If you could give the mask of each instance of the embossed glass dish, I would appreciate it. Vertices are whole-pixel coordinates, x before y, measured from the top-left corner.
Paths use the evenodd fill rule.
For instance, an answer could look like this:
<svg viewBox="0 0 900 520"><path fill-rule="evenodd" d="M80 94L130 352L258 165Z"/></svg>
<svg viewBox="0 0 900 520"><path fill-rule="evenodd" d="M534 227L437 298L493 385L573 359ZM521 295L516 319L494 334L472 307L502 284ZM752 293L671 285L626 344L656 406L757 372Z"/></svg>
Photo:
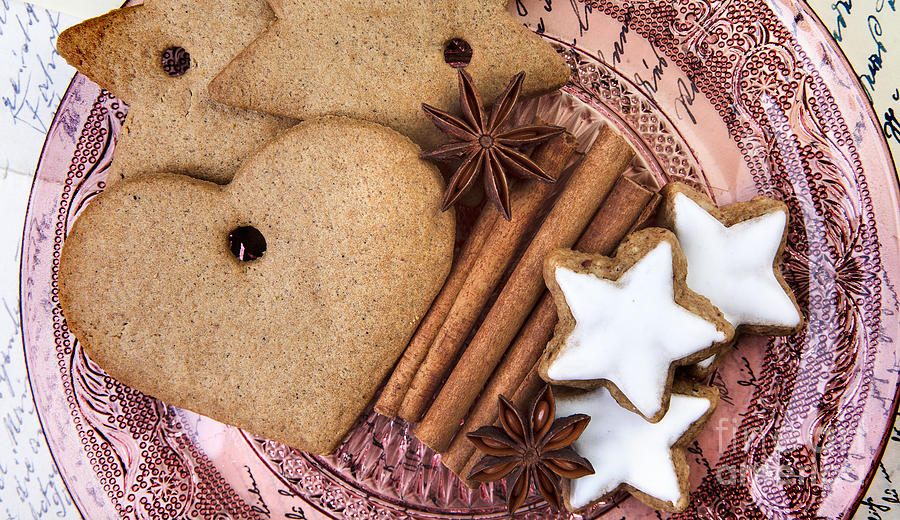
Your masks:
<svg viewBox="0 0 900 520"><path fill-rule="evenodd" d="M890 157L866 99L847 63L807 7L782 0L575 1L519 0L509 10L559 48L573 69L565 95L538 102L534 108L576 126L575 114L595 113L627 137L656 181L685 180L709 192L720 204L764 194L787 201L792 218L784 270L808 318L808 328L790 338L743 338L711 381L722 392L722 404L689 452L692 496L691 507L677 518L839 518L855 510L878 462L897 400L898 303L893 278L898 272L898 186ZM30 383L51 451L75 503L86 518L505 518L503 485L486 485L472 492L440 465L439 457L416 441L404 424L369 413L333 457L314 457L154 400L112 380L88 359L67 330L58 305L56 278L60 248L77 213L101 190L127 106L79 75L72 82L48 135L29 203L21 275L23 328ZM622 496L587 513L585 517L636 517L652 513L636 500ZM533 493L517 518L552 516L546 504Z"/></svg>

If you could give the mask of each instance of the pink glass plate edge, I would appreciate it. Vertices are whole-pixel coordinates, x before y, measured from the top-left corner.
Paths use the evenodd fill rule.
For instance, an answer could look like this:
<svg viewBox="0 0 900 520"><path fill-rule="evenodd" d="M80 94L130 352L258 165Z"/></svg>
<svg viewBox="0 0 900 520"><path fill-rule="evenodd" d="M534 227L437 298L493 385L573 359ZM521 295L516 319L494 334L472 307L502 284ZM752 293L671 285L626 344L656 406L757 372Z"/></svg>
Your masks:
<svg viewBox="0 0 900 520"><path fill-rule="evenodd" d="M852 84L857 98L867 100L862 84L856 74L851 74L854 70L846 55L824 23L806 2L800 2L794 5L807 20L811 20L817 32L827 36L819 42L828 60L837 64L829 70L836 76L839 70L850 72ZM886 410L887 423L880 440L874 447L874 458L861 482L860 486L843 517L848 518L854 517L864 498L868 492L893 433L892 426L900 408L900 379L899 377L892 398L892 403ZM897 165L883 132L877 130L874 138L870 136L869 140L877 142L880 156L887 158L888 178L886 194L891 201L884 206L894 207L894 229L900 229L900 177L897 170ZM883 264L897 267L900 262L900 235L895 234L894 251L881 247L882 260ZM871 103L863 102L860 121L880 121ZM895 367L900 356L900 344L895 343ZM890 272L885 267L888 276L900 274L900 268ZM815 42L807 42L806 49L815 49ZM885 253L892 253L890 262L885 260ZM873 131L868 125L863 125L867 132ZM882 247L886 243L882 240Z"/></svg>
<svg viewBox="0 0 900 520"><path fill-rule="evenodd" d="M40 269L42 260L39 254L41 248L48 247L53 234L49 211L36 215L36 206L48 193L57 199L59 188L53 185L62 182L71 159L71 152L84 121L82 115L87 112L101 89L80 74L76 74L70 83L48 132L36 171L25 220L20 287L23 344L25 348L26 367L33 397L47 445L61 477L80 514L90 511L91 518L119 518L111 501L100 493L95 471L84 459L83 447L72 431L73 419L58 398L65 395L65 384L60 379L58 371L46 370L64 361L52 359L55 349L39 351L27 345L53 345L53 339L44 339L53 333L52 317L54 304L46 297L50 294L33 293L32 288L51 287L51 269ZM51 139L61 139L70 146L60 146L58 142L51 143Z"/></svg>

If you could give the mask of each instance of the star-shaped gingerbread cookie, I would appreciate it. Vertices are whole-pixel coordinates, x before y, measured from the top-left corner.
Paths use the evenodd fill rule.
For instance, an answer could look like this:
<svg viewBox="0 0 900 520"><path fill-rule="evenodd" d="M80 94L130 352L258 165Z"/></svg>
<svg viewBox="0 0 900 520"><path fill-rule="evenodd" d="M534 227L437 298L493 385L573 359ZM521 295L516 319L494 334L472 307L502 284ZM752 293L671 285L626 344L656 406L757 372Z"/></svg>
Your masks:
<svg viewBox="0 0 900 520"><path fill-rule="evenodd" d="M309 2L305 0L268 0L279 19L242 52L208 86L213 98L229 105L304 119L332 113L376 121L407 135L427 150L443 140L422 112L422 102L450 112L458 112L456 71L445 59L445 48L451 63L469 60L466 69L487 104L502 93L510 77L523 70L526 74L522 95L530 96L554 90L568 82L569 70L561 56L548 44L506 13L506 0L401 0Z"/></svg>
<svg viewBox="0 0 900 520"><path fill-rule="evenodd" d="M738 332L768 335L783 335L795 332L802 326L803 318L792 292L786 283L781 272L781 260L787 236L788 210L783 202L763 197L718 208L710 198L681 183L670 183L662 190L663 202L659 215L660 225L673 231L677 237L688 262L687 284L694 291L706 297L715 305Z"/></svg>
<svg viewBox="0 0 900 520"><path fill-rule="evenodd" d="M559 320L554 337L547 346L540 364L540 374L547 382L589 389L606 386L621 405L642 415L649 421L660 421L668 408L670 391L675 366L695 363L724 349L733 338L733 329L706 299L689 290L685 285L686 263L673 234L661 228L648 228L632 235L621 244L613 258L561 250L552 253L545 259L544 278L557 305Z"/></svg>
<svg viewBox="0 0 900 520"><path fill-rule="evenodd" d="M565 494L567 509L574 511L581 510L605 498L618 488L623 487L643 502L655 508L673 512L682 511L688 504L688 469L685 459L684 449L696 436L712 414L718 402L718 394L714 389L707 387L691 388L686 386L678 388L672 396L668 411L658 423L647 422L642 417L619 406L606 388L585 392L557 392L557 414L562 415L580 413L589 415L591 420L583 434L572 446L593 464L596 473L570 481Z"/></svg>
<svg viewBox="0 0 900 520"><path fill-rule="evenodd" d="M59 36L57 46L61 55L80 72L130 105L125 125L119 135L109 178L114 179L146 172L165 171L184 174L220 183L230 181L241 160L278 132L292 125L293 120L222 105L211 100L206 85L232 58L270 24L275 17L263 0L146 0L143 5L121 8L69 28Z"/></svg>

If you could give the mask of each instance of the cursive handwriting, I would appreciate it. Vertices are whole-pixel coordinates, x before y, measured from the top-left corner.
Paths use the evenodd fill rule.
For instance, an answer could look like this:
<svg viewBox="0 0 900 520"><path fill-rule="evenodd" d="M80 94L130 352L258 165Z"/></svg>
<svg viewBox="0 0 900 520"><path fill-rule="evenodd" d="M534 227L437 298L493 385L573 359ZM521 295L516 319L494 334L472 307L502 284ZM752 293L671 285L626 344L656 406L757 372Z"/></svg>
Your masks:
<svg viewBox="0 0 900 520"><path fill-rule="evenodd" d="M527 8L522 0L516 0L515 3L517 14L520 16L527 16L528 12Z"/></svg>
<svg viewBox="0 0 900 520"><path fill-rule="evenodd" d="M638 86L643 88L645 92L651 99L655 99L655 96L659 89L659 82L665 70L668 66L667 60L662 56L660 56L655 47L651 47L656 59L651 67L643 57L641 61L644 68L649 74L649 76L643 76L639 73L634 73L634 81ZM693 98L690 102L693 103Z"/></svg>
<svg viewBox="0 0 900 520"><path fill-rule="evenodd" d="M884 0L875 0L875 10L877 13L881 13L886 3L892 11L895 11L895 0L887 0L887 2Z"/></svg>
<svg viewBox="0 0 900 520"><path fill-rule="evenodd" d="M877 73L883 68L884 60L884 56L887 52L885 45L881 40L882 32L881 24L875 15L869 15L867 20L870 36L875 45L875 49L869 56L867 60L867 65L868 73L861 74L859 77L868 96L872 103L874 99Z"/></svg>
<svg viewBox="0 0 900 520"><path fill-rule="evenodd" d="M247 489L248 492L256 497L250 507L251 510L256 513L267 518L271 518L271 510L263 498L254 475L253 474L249 466L244 466L252 485Z"/></svg>
<svg viewBox="0 0 900 520"><path fill-rule="evenodd" d="M832 3L831 9L836 12L836 20L837 28L831 32L837 42L841 42L843 37L842 30L847 28L847 22L845 17L850 15L852 8L852 0L839 0L833 4Z"/></svg>
<svg viewBox="0 0 900 520"><path fill-rule="evenodd" d="M900 123L898 120L893 107L889 107L885 112L884 111L882 128L887 139L892 139L900 145ZM890 98L894 101L900 101L900 90L896 89Z"/></svg>
<svg viewBox="0 0 900 520"><path fill-rule="evenodd" d="M519 16L523 17L527 16L529 12L523 1L524 0L515 0L516 11ZM535 29L538 34L544 34L545 30L545 23L543 17L539 17ZM552 0L543 0L544 4L543 8L547 12L552 12Z"/></svg>
<svg viewBox="0 0 900 520"><path fill-rule="evenodd" d="M20 44L11 50L14 68L8 71L9 88L2 98L2 104L12 118L13 124L22 124L42 133L46 133L60 99L57 88L54 88L57 68L61 58L55 48L55 41L59 33L59 14L46 10L37 11L32 5L26 4L23 12L12 13L9 5L5 1L0 8L4 13L3 35L7 38L17 37ZM11 34L4 31L13 31L19 34ZM38 30L37 34L32 34L32 30ZM38 43L37 38L44 40Z"/></svg>
<svg viewBox="0 0 900 520"><path fill-rule="evenodd" d="M687 84L681 77L676 81L679 94L675 101L675 110L676 116L680 121L687 117L692 124L698 123L691 109L691 108L699 92L699 90L692 79Z"/></svg>
<svg viewBox="0 0 900 520"><path fill-rule="evenodd" d="M900 442L900 426L898 426L898 419L900 419L900 411L894 415L894 424L892 428L892 434L889 441L896 442Z"/></svg>
<svg viewBox="0 0 900 520"><path fill-rule="evenodd" d="M24 510L30 511L32 518L66 518L72 511L72 502L67 492L62 487L54 465L38 463L47 450L40 430L29 387L24 378L24 366L19 368L21 353L20 321L18 315L18 300L11 301L4 297L0 301L3 308L4 323L0 323L0 333L7 330L11 332L0 351L0 402L4 411L0 419L0 446L5 446L5 454L0 455L0 503L4 503L6 516L10 518L24 518Z"/></svg>
<svg viewBox="0 0 900 520"><path fill-rule="evenodd" d="M581 4L575 0L569 0L571 8L573 9L579 24L579 35L583 36L585 32L589 30L589 24L588 17L592 12L591 6L586 3Z"/></svg>
<svg viewBox="0 0 900 520"><path fill-rule="evenodd" d="M627 41L627 36L630 30L629 28L631 19L631 10L627 8L625 15L624 20L617 39L613 44L612 64L615 65L621 62L622 56L624 53L624 48Z"/></svg>
<svg viewBox="0 0 900 520"><path fill-rule="evenodd" d="M867 496L860 504L859 509L866 511L867 516L867 520L880 520L894 517L893 511L900 503L900 495L897 490L893 486L889 474L884 466L883 462L878 463L881 476L888 485L883 489L880 497L875 498L871 495ZM870 488L870 492L875 491Z"/></svg>
<svg viewBox="0 0 900 520"><path fill-rule="evenodd" d="M737 382L738 385L746 387L757 387L757 379L748 359L744 356L742 356L741 359L744 366L741 370L741 374L746 373L746 379L738 379Z"/></svg>
<svg viewBox="0 0 900 520"><path fill-rule="evenodd" d="M306 520L305 514L303 510L300 506L292 506L292 507L290 512L285 513L285 518L293 520ZM279 488L277 492L280 496L287 497L295 498L296 495L287 490Z"/></svg>
<svg viewBox="0 0 900 520"><path fill-rule="evenodd" d="M60 56L55 49L56 40L61 30L70 20L56 12L35 7L29 4L0 0L0 69L5 73L0 80L0 142L15 142L17 146L6 146L0 164L5 163L9 171L28 175L33 172L47 131L51 124L58 105L74 71Z"/></svg>
<svg viewBox="0 0 900 520"><path fill-rule="evenodd" d="M15 275L21 254L21 244L0 255L0 364L0 509L4 518L65 518L74 512L71 499L62 484L55 467L47 454L47 449L39 424L25 370L22 346L21 322ZM0 200L27 196L27 184L19 182L19 176L14 175L0 180ZM24 218L24 205L20 210L11 205L2 215L11 221ZM0 230L0 243L18 243L17 234ZM6 203L0 201L0 208Z"/></svg>
<svg viewBox="0 0 900 520"><path fill-rule="evenodd" d="M695 455L694 462L701 464L706 470L707 474L712 472L712 468L708 460L704 455L700 443L695 440L686 449L687 453Z"/></svg>
<svg viewBox="0 0 900 520"><path fill-rule="evenodd" d="M727 404L732 405L734 404L733 398L730 394L727 386L719 371L717 370L710 384L712 386L719 390L719 400Z"/></svg>

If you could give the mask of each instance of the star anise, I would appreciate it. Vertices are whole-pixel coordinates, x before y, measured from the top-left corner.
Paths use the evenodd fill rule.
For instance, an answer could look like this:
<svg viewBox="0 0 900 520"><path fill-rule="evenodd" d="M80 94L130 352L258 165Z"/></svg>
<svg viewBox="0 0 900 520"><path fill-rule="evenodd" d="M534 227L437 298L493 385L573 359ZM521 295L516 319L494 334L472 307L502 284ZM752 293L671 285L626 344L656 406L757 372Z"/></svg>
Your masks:
<svg viewBox="0 0 900 520"><path fill-rule="evenodd" d="M507 173L552 184L556 180L544 172L542 168L517 149L522 146L539 143L565 131L563 127L543 125L530 125L508 128L507 121L517 102L525 76L524 71L517 74L511 81L502 95L494 102L490 117L486 117L480 95L474 87L470 76L460 68L458 74L462 119L426 104L422 105L425 113L440 130L453 138L450 142L422 154L421 158L439 161L462 158L462 162L450 179L442 201L442 210L448 209L465 192L471 187L476 176L482 175L486 194L507 220L511 219L510 201Z"/></svg>
<svg viewBox="0 0 900 520"><path fill-rule="evenodd" d="M561 478L575 479L594 473L591 463L586 459L578 455L570 445L577 440L589 423L590 417L582 413L555 419L555 402L550 387L546 384L529 408L529 412L526 416L501 394L499 402L499 415L502 429L492 426L484 426L466 435L476 447L487 454L472 469L469 478L481 482L489 482L506 477L507 505L510 514L514 513L526 498L532 481L549 504L558 510L562 511Z"/></svg>

